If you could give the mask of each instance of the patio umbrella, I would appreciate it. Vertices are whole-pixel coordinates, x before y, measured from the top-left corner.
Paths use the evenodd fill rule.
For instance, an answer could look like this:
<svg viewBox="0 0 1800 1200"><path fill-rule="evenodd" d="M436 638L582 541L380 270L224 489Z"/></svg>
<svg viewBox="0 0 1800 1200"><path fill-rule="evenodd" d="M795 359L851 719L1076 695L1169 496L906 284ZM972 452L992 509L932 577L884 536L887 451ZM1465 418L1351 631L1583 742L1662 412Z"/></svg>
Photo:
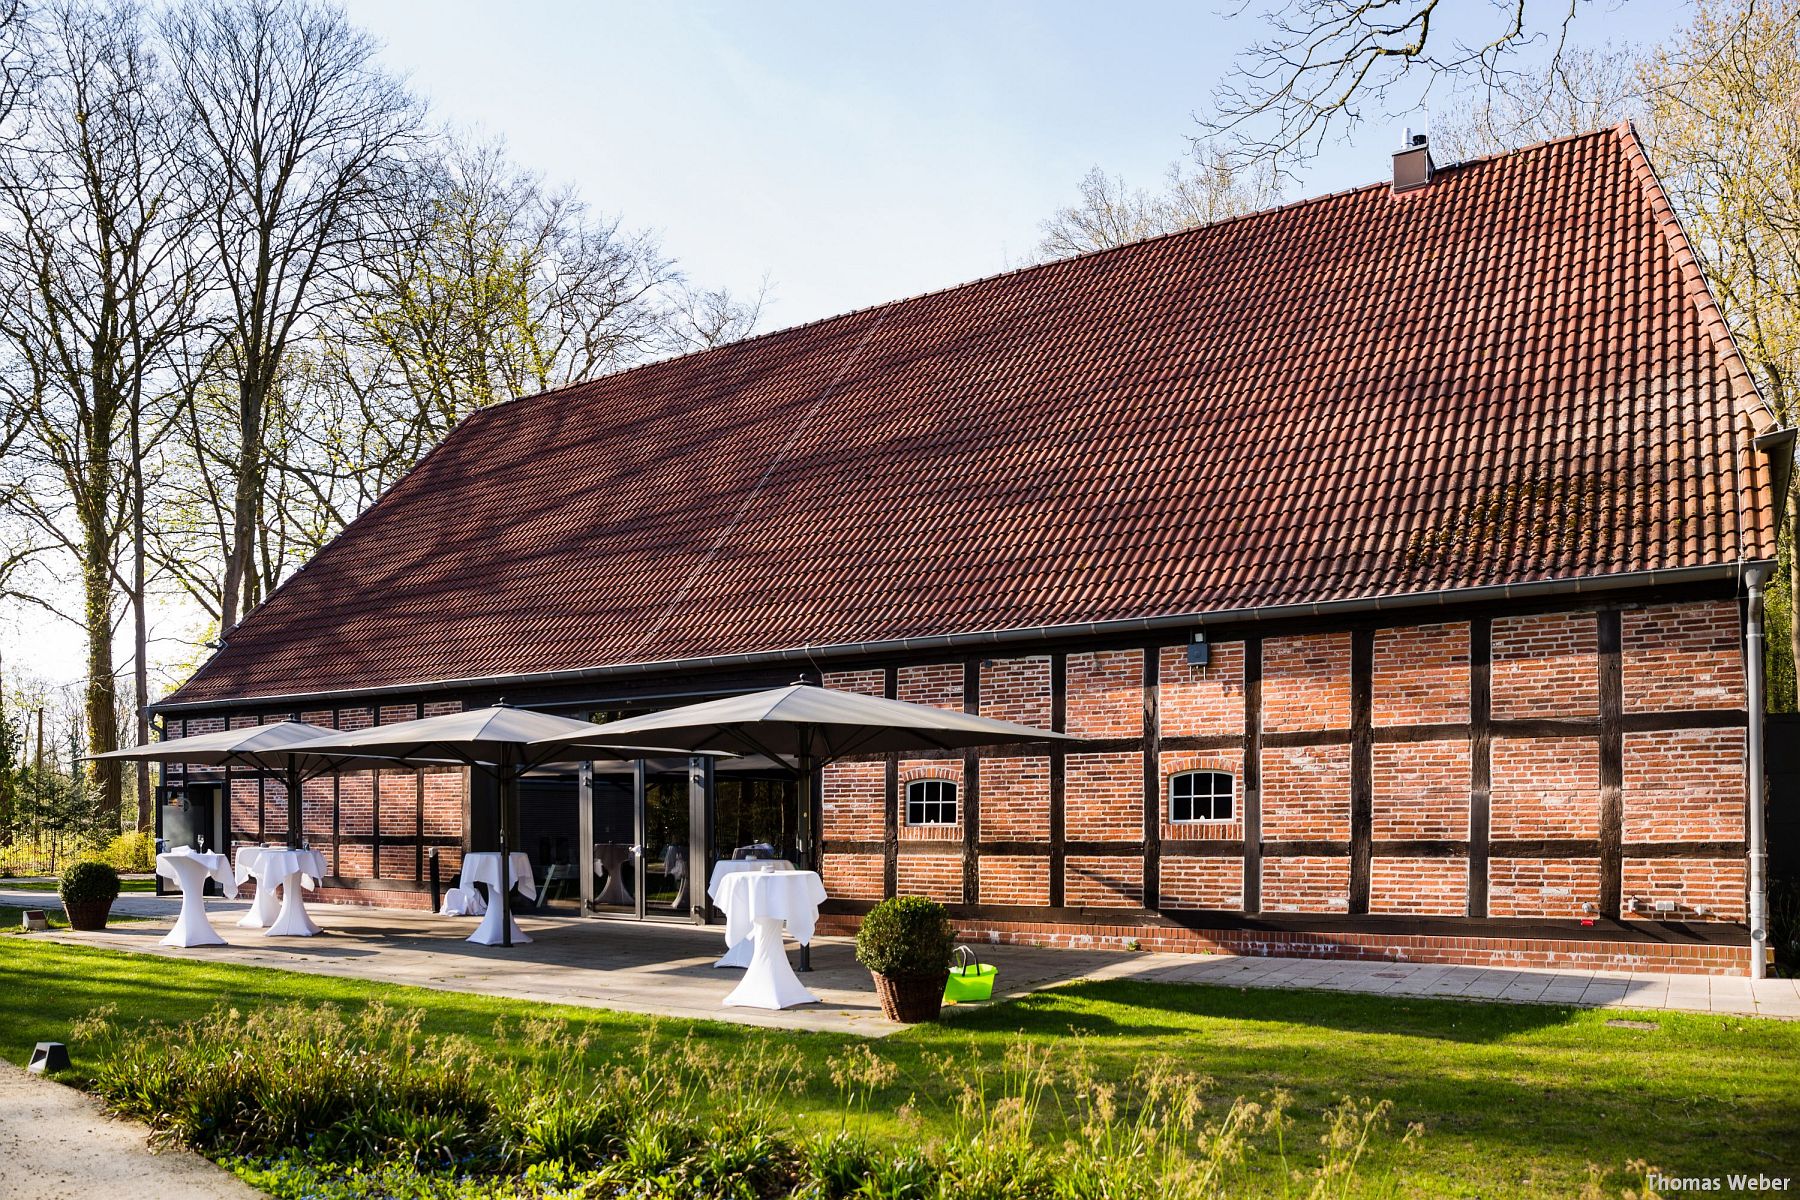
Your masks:
<svg viewBox="0 0 1800 1200"><path fill-rule="evenodd" d="M165 740L93 756L93 760L117 760L233 767L284 774L287 787L288 807L288 843L291 848L299 847L301 818L300 784L308 773L295 750L335 731L289 719L278 722Z"/></svg>
<svg viewBox="0 0 1800 1200"><path fill-rule="evenodd" d="M1000 744L1069 739L1055 732L944 709L797 683L781 688L705 702L595 726L596 736L625 740L642 739L695 751L723 751L791 762L803 788L799 856L803 867L814 866L812 802L822 767L837 759L866 754L962 749ZM801 969L810 965L806 946L801 946Z"/></svg>
<svg viewBox="0 0 1800 1200"><path fill-rule="evenodd" d="M500 857L498 902L502 910L502 945L512 946L511 918L507 903L510 887L505 812L516 796L518 779L536 767L590 751L614 759L622 749L656 756L686 752L678 748L639 746L630 739L604 736L593 723L502 705L332 734L293 748L303 763L331 770L339 761L351 766L375 757L409 765L459 764L486 772L500 789L497 837Z"/></svg>

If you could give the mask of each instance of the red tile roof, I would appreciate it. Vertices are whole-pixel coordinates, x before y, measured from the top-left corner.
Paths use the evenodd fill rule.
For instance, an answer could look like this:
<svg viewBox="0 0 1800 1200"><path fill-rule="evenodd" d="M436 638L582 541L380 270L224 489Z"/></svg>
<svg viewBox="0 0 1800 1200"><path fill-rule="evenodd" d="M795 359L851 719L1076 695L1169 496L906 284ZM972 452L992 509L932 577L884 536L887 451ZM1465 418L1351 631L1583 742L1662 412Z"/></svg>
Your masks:
<svg viewBox="0 0 1800 1200"><path fill-rule="evenodd" d="M876 307L491 408L468 418L410 474L244 621L172 702L352 689L915 636L1194 613L1772 558L1773 524L1749 438L1770 424L1634 134L1622 126L1440 171L1428 188L1398 196L1376 185Z"/></svg>

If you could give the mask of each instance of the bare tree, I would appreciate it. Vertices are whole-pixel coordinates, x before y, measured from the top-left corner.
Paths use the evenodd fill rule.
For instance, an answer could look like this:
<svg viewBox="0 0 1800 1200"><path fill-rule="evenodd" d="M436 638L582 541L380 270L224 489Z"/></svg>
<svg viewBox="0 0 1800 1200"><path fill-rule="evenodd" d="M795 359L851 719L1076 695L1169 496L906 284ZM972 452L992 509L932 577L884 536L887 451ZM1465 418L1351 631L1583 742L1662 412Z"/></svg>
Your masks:
<svg viewBox="0 0 1800 1200"><path fill-rule="evenodd" d="M192 0L167 14L162 27L172 55L181 61L181 96L197 128L195 167L219 185L208 225L212 251L227 297L223 361L235 386L234 473L218 609L223 632L261 598L264 581L254 564L267 497L266 414L290 348L322 307L332 302L361 258L360 239L371 216L393 197L403 152L419 130L419 111L406 90L375 63L376 45L337 10L309 0Z"/></svg>
<svg viewBox="0 0 1800 1200"><path fill-rule="evenodd" d="M1571 23L1587 0L1498 0L1487 6L1457 5L1458 13L1476 12L1481 25L1473 38L1445 31L1452 6L1441 0L1266 0L1255 9L1270 34L1250 47L1235 70L1214 91L1215 119L1205 123L1206 136L1229 138L1237 159L1280 163L1305 162L1329 139L1361 123L1368 106L1404 111L1419 107L1437 86L1473 81L1486 90L1516 89L1526 73L1552 80L1561 71ZM1548 47L1547 61L1527 67L1521 53L1533 47Z"/></svg>
<svg viewBox="0 0 1800 1200"><path fill-rule="evenodd" d="M1429 132L1435 155L1444 161L1503 153L1526 145L1603 128L1625 120L1642 121L1646 116L1645 84L1640 55L1631 50L1611 46L1595 49L1577 47L1566 50L1558 70L1544 85L1527 91L1483 87L1463 88L1444 112L1432 119Z"/></svg>
<svg viewBox="0 0 1800 1200"><path fill-rule="evenodd" d="M146 408L170 349L190 330L200 288L187 247L196 213L181 170L185 129L158 89L158 68L137 10L64 0L42 14L43 68L31 98L32 136L0 150L0 336L12 360L0 383L20 431L8 459L21 476L8 494L14 511L78 565L85 652L83 717L90 750L95 753L118 748L119 726L114 640L118 591L136 597L137 699L146 702L143 564L121 578L121 540L141 538L143 499L142 447L157 436ZM122 793L116 764L92 769L99 816L116 820Z"/></svg>
<svg viewBox="0 0 1800 1200"><path fill-rule="evenodd" d="M766 275L753 295L739 296L726 289L713 290L696 287L684 278L678 278L670 284L662 322L665 348L674 353L686 353L710 349L737 341L752 334L756 329L769 293L769 281Z"/></svg>
<svg viewBox="0 0 1800 1200"><path fill-rule="evenodd" d="M1080 181L1078 202L1060 209L1042 223L1038 254L1044 260L1067 257L1201 225L1265 208L1279 201L1282 191L1273 171L1260 165L1236 166L1214 147L1196 144L1187 163L1170 163L1159 191L1132 188L1120 177L1110 176L1096 166Z"/></svg>

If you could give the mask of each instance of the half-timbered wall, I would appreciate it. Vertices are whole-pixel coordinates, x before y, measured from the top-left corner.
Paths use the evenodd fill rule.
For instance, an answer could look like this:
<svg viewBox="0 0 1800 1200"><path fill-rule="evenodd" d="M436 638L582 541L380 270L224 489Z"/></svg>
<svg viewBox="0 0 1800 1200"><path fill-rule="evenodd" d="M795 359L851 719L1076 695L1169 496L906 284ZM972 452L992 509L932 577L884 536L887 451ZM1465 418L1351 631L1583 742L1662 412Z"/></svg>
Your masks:
<svg viewBox="0 0 1800 1200"><path fill-rule="evenodd" d="M1184 643L977 659L825 674L824 683L1055 727L1078 741L936 758L838 764L827 771L823 807L824 871L833 896L862 902L893 894L922 894L953 904L971 930L1029 924L1151 938L1141 918L1159 915L1223 929L1268 917L1397 917L1415 922L1451 918L1496 923L1740 922L1745 918L1745 707L1738 603L1722 599L1282 633L1247 633L1213 642L1206 666L1189 665ZM1167 806L1170 777L1195 768L1228 772L1238 788L1230 821L1174 825ZM904 814L905 782L929 772L961 782L957 828L908 829Z"/></svg>

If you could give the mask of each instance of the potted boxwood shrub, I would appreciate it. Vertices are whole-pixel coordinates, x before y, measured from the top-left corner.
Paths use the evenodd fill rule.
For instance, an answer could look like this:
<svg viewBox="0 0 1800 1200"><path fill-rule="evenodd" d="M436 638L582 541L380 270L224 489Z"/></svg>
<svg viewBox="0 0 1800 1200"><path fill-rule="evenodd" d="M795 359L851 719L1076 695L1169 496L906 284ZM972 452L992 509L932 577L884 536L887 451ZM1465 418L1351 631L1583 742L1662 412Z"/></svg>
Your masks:
<svg viewBox="0 0 1800 1200"><path fill-rule="evenodd" d="M117 870L108 864L92 861L81 861L73 864L63 871L58 889L71 927L77 930L101 930L105 928L112 904L120 892L120 879Z"/></svg>
<svg viewBox="0 0 1800 1200"><path fill-rule="evenodd" d="M886 899L872 909L863 920L856 939L856 959L871 971L885 1015L892 1021L914 1023L936 1019L940 1011L954 945L954 931L943 905L921 897L903 896Z"/></svg>

